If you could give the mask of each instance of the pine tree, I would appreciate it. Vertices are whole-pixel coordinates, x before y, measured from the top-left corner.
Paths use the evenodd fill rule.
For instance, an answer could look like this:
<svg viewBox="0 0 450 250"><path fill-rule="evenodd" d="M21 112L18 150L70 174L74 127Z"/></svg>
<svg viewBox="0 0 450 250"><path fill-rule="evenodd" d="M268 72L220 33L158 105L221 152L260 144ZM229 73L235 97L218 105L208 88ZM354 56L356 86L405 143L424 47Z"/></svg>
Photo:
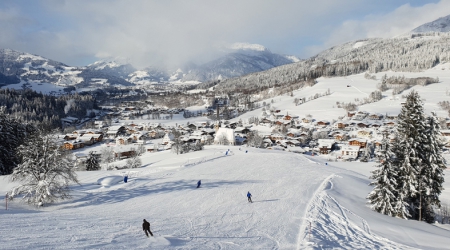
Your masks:
<svg viewBox="0 0 450 250"><path fill-rule="evenodd" d="M433 115L427 118L427 130L426 128L427 141L425 149L425 157L423 166L421 170L420 177L421 177L420 182L419 191L422 199L420 200L421 212L421 218L422 218L429 223L433 223L435 215L433 209L434 206L440 206L439 196L443 188L442 186L444 179L445 160L442 156L442 150L443 144L441 140L440 125L435 115Z"/></svg>
<svg viewBox="0 0 450 250"><path fill-rule="evenodd" d="M410 217L417 219L420 200L419 190L421 170L423 166L425 147L427 140L425 133L426 125L426 121L423 109L423 105L417 92L412 91L407 96L406 102L402 108L398 118L398 122L396 144L394 147L396 158L394 162L397 168L397 187L398 193L397 198L397 202L395 206L397 211L407 211L396 215L401 218Z"/></svg>
<svg viewBox="0 0 450 250"><path fill-rule="evenodd" d="M93 171L98 170L100 169L100 165L98 161L96 156L94 155L93 151L90 151L88 157L86 161L86 170L89 171Z"/></svg>
<svg viewBox="0 0 450 250"><path fill-rule="evenodd" d="M20 182L20 185L12 189L9 193L11 198L22 195L24 200L33 205L41 206L47 203L51 203L59 199L64 199L69 197L69 183L72 182L78 183L73 167L68 158L67 152L63 151L56 143L57 137L52 135L45 135L41 133L35 133L27 139L25 143L18 148L18 153L23 161L16 167L11 175L11 180Z"/></svg>
<svg viewBox="0 0 450 250"><path fill-rule="evenodd" d="M391 216L395 216L399 214L399 212L395 210L396 196L397 193L396 190L397 185L396 180L396 173L395 166L391 163L394 155L388 142L388 138L384 138L382 143L382 147L380 153L380 164L375 166L379 168L373 171L372 172L372 176L370 178L374 180L370 185L373 185L374 187L373 191L368 195L367 199L368 199L372 209L380 213L385 214Z"/></svg>

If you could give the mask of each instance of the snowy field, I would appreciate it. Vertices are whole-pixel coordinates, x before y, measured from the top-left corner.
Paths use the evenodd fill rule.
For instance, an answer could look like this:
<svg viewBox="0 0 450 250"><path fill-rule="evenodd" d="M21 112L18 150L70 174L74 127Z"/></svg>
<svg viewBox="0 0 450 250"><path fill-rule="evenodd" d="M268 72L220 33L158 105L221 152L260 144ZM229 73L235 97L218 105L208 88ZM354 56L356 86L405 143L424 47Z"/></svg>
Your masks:
<svg viewBox="0 0 450 250"><path fill-rule="evenodd" d="M233 147L209 146L203 151L180 155L167 152L145 154L142 159L143 168L115 171L77 172L81 185L73 185L73 199L38 209L18 202L9 203L8 210L0 210L1 249L321 249L328 248L351 249L446 249L450 244L450 225L430 225L423 222L402 220L382 215L372 211L367 207L365 198L371 189L367 175L374 165L370 163L327 163L320 158L279 151ZM147 238L142 230L142 221L145 217L150 222L154 238ZM100 186L97 181L109 176L121 176L127 172L131 176L126 184L118 177L111 177ZM7 177L1 176L0 181L0 192L5 193L13 184L7 182ZM252 193L254 203L248 203L245 196L248 190ZM447 191L441 198L450 200L450 195ZM202 180L202 187L196 189L197 180ZM450 186L447 181L444 186L449 190ZM224 155L228 148L232 153Z"/></svg>

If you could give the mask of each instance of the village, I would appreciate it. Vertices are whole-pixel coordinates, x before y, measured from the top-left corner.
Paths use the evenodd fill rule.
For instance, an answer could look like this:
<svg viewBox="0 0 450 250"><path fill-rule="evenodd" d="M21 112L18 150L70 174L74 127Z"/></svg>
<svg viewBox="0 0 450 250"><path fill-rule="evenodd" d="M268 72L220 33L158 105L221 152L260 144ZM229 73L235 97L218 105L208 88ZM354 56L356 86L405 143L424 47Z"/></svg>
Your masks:
<svg viewBox="0 0 450 250"><path fill-rule="evenodd" d="M164 109L151 107L138 109L131 103L127 103L117 106L102 106L101 110L96 111L97 117L92 120L84 121L84 129L75 129L71 132L60 136L61 147L67 150L73 150L78 162L85 161L87 153L77 153L77 151L86 151L86 147L92 147L92 151L100 157L101 153L97 146L101 145L111 149L116 160L127 158L147 152L155 152L167 150L171 150L174 144L187 146L191 145L209 145L213 144L226 145L250 146L275 150L281 150L323 157L329 161L377 161L377 152L380 148L382 140L386 138L391 141L395 139L393 132L396 125L397 115L382 114L359 111L348 111L338 120L329 121L325 120L316 120L311 114L303 117L262 105L262 116L241 120L238 115L245 111L241 108L233 108L222 97L219 101L213 101L213 106L205 107L201 110L195 111L180 109ZM81 122L77 118L65 117L62 124L67 127ZM442 131L444 138L450 138L450 121L444 121ZM234 119L227 120L221 119L225 111L233 114ZM190 150L184 150L176 153L186 153ZM201 146L193 150L201 150Z"/></svg>

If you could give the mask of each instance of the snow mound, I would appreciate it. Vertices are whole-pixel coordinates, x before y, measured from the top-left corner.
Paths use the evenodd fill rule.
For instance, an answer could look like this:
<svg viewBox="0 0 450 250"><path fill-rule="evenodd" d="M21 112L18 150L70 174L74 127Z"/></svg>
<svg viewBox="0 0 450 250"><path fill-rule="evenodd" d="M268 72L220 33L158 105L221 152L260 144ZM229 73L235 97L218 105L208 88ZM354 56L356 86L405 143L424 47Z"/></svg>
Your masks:
<svg viewBox="0 0 450 250"><path fill-rule="evenodd" d="M104 187L108 187L114 185L115 185L123 181L123 176L106 176L108 177L103 177L97 180L97 184L100 185L102 185Z"/></svg>

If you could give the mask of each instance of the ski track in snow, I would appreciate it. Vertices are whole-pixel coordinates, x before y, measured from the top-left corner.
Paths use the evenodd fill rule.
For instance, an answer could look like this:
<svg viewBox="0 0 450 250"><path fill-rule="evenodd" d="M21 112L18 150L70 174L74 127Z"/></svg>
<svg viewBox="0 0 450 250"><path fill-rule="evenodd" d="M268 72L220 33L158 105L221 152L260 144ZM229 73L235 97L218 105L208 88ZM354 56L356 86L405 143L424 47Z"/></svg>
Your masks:
<svg viewBox="0 0 450 250"><path fill-rule="evenodd" d="M333 178L341 178L339 175L333 174L326 178L323 182L308 205L308 208L306 213L304 222L301 226L298 244L298 249L326 249L330 248L351 249L416 249L389 240L371 233L370 226L365 219L357 215L347 208L340 205L338 201L326 192L334 188Z"/></svg>

